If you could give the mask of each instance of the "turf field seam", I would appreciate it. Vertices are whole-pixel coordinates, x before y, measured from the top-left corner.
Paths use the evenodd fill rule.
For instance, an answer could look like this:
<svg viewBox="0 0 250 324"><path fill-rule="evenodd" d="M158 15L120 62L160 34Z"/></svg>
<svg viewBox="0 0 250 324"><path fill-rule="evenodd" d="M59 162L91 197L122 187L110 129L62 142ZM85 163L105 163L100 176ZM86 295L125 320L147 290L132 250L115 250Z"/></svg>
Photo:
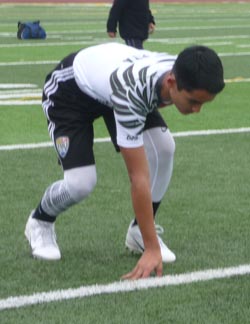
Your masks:
<svg viewBox="0 0 250 324"><path fill-rule="evenodd" d="M174 132L172 133L173 137L179 137L198 136L221 135L226 134L230 134L249 133L250 131L250 126L249 128L245 127L246 128L236 128L224 129L204 130L192 131ZM54 143L50 142L41 142L39 143L15 144L7 145L0 145L0 151L25 150L30 149L46 148L51 147L52 147ZM95 144L96 143L105 142L109 142L112 140L108 137L103 137L105 138L98 138L94 139Z"/></svg>
<svg viewBox="0 0 250 324"><path fill-rule="evenodd" d="M161 277L152 277L147 279L143 279L135 281L121 281L103 285L95 285L83 286L73 289L56 290L54 291L35 293L31 295L16 296L12 296L5 299L0 299L0 311L8 309L18 308L33 305L79 298L83 298L105 294L112 294L124 292L129 292L148 289L195 283L218 279L229 278L237 276L250 275L250 264L246 264L233 267L213 269L209 269L205 270L175 275L168 275Z"/></svg>

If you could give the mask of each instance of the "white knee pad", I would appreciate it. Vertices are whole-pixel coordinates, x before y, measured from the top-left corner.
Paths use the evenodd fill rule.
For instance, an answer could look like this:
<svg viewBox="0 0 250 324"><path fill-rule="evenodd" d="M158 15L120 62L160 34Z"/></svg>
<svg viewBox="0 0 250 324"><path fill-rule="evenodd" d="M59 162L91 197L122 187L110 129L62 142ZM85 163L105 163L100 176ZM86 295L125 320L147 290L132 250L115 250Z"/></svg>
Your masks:
<svg viewBox="0 0 250 324"><path fill-rule="evenodd" d="M79 202L88 196L93 190L96 184L97 180L96 168L94 164L89 166L79 167L74 169L66 170L64 173L64 180L71 197L76 203Z"/></svg>
<svg viewBox="0 0 250 324"><path fill-rule="evenodd" d="M174 155L175 149L175 143L172 135L169 130L161 127L157 127L148 130L143 133L144 143L146 153L149 165L150 172L151 186L151 190L153 202L159 202L163 197L169 185L171 179L173 168Z"/></svg>

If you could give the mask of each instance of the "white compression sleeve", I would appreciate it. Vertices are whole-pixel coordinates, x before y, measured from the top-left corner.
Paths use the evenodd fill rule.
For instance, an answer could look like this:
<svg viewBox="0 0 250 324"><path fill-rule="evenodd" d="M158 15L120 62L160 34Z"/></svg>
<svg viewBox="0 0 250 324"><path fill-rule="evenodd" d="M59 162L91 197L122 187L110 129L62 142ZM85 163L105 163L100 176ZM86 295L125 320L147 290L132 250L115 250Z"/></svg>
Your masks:
<svg viewBox="0 0 250 324"><path fill-rule="evenodd" d="M95 186L97 178L95 165L90 165L92 166L81 167L68 170L64 171L64 179L53 183L52 185L47 188L44 194L41 202L41 206L45 213L51 216L56 216L67 209L71 206L79 202L87 197L91 193Z"/></svg>
<svg viewBox="0 0 250 324"><path fill-rule="evenodd" d="M158 127L147 130L143 133L144 145L147 156L150 171L151 187L152 198L153 202L160 202L164 195L169 185L171 179L173 168L174 155L175 149L175 143L173 138L169 130L161 127Z"/></svg>

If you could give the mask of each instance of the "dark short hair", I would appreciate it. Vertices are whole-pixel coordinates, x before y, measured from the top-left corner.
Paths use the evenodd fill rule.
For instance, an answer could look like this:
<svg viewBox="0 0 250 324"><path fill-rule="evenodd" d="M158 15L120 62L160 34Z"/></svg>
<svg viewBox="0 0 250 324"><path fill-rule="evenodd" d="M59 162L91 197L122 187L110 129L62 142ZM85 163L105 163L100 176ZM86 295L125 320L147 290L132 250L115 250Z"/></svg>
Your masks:
<svg viewBox="0 0 250 324"><path fill-rule="evenodd" d="M175 75L178 91L183 89L190 92L191 91L200 89L205 90L212 94L216 94L220 92L225 86L223 74L223 66L221 61L215 51L205 46L196 45L198 46L192 46L185 49L179 54L176 60L172 71Z"/></svg>

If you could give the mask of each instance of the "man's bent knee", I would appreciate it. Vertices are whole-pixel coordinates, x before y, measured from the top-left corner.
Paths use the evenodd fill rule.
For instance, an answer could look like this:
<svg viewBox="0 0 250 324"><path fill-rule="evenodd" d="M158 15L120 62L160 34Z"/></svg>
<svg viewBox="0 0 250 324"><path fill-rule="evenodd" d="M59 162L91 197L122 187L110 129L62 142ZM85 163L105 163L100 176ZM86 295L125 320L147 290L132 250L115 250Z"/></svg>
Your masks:
<svg viewBox="0 0 250 324"><path fill-rule="evenodd" d="M64 172L64 179L68 188L70 195L75 202L79 202L88 196L93 190L96 184L97 180L96 169L95 165L90 165L92 166L88 166L71 169Z"/></svg>

